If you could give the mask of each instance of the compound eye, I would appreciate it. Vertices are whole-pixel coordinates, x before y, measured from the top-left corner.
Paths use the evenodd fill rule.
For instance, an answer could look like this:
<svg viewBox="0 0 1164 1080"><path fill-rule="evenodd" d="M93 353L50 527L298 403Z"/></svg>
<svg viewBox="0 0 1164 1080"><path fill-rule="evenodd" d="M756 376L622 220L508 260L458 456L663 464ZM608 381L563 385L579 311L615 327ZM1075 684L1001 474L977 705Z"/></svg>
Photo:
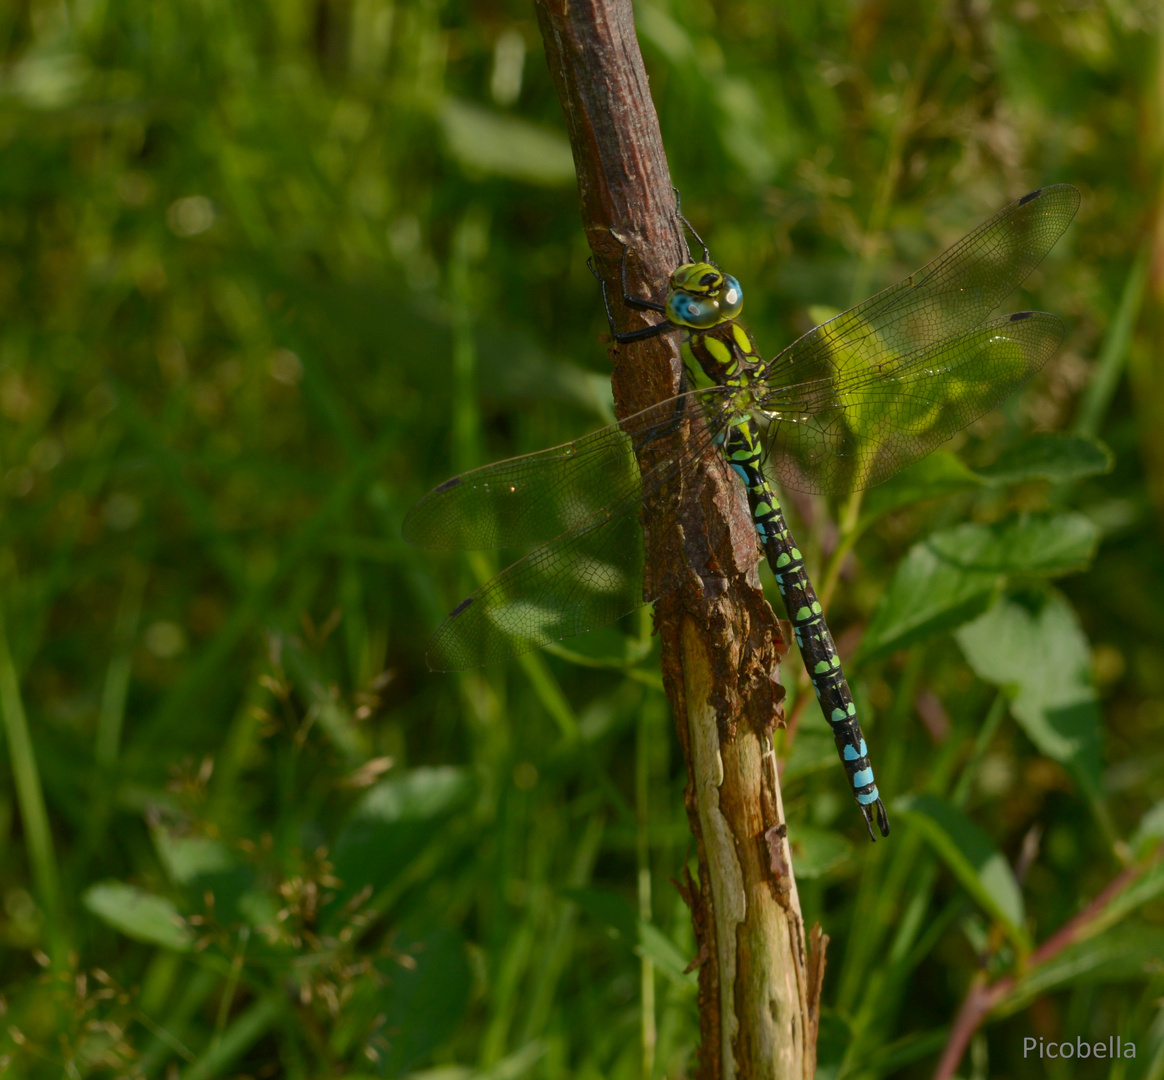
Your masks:
<svg viewBox="0 0 1164 1080"><path fill-rule="evenodd" d="M726 319L735 318L741 312L743 301L742 290L737 280L729 275L724 275L723 288L720 295L720 303L722 315Z"/></svg>
<svg viewBox="0 0 1164 1080"><path fill-rule="evenodd" d="M673 323L699 329L707 328L715 325L720 319L717 305L712 301L699 299L689 294L673 294L668 303L668 317Z"/></svg>

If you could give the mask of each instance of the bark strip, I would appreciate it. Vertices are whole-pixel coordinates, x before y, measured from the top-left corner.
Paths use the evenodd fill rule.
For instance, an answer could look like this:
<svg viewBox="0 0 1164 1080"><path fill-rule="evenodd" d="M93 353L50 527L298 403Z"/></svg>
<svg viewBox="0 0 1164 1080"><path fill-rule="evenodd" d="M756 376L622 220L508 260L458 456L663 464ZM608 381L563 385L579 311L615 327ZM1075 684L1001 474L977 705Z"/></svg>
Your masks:
<svg viewBox="0 0 1164 1080"><path fill-rule="evenodd" d="M718 456L713 454L684 490L679 509L646 507L644 515L648 565L676 586L655 604L664 679L689 771L685 799L699 859L699 880L683 885L697 931L702 1051L698 1075L706 1080L785 1078L809 1080L815 1070L815 1045L826 939L814 928L811 963L796 888L770 735L784 721L779 662L787 647L755 573L760 554L742 486ZM578 177L582 221L621 327L630 329L654 320L623 307L619 282L620 237L630 245L631 293L661 300L671 269L688 259L660 134L635 33L631 0L534 0L549 65L565 114ZM628 415L682 391L678 334L610 348L617 415ZM678 452L674 445L651 445L649 453Z"/></svg>

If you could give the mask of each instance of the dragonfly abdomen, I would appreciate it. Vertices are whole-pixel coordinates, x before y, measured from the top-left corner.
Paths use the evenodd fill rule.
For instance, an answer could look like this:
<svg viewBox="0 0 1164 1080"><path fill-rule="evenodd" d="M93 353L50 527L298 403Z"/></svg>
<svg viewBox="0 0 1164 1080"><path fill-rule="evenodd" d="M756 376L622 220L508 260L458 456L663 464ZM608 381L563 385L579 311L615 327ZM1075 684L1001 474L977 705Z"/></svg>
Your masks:
<svg viewBox="0 0 1164 1080"><path fill-rule="evenodd" d="M728 461L745 485L755 526L784 602L806 668L825 717L831 727L838 753L872 838L874 817L883 837L890 833L887 815L878 790L854 704L833 638L825 621L821 605L805 569L803 559L792 538L778 500L762 469L762 448L755 423L751 419L733 426L724 450Z"/></svg>

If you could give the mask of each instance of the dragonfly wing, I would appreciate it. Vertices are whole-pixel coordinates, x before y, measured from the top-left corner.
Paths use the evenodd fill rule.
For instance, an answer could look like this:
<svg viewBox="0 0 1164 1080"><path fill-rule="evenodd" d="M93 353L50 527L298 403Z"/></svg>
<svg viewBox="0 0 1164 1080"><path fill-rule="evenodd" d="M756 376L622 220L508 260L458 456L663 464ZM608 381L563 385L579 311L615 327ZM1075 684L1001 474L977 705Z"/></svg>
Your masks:
<svg viewBox="0 0 1164 1080"><path fill-rule="evenodd" d="M587 525L540 547L507 568L463 601L441 624L428 648L427 659L432 670L458 670L498 662L552 642L609 623L653 598L644 595L644 563L643 536L638 511L642 500L637 494Z"/></svg>
<svg viewBox="0 0 1164 1080"><path fill-rule="evenodd" d="M1059 348L1065 328L1056 316L1042 312L1020 312L993 321L908 356L886 356L878 368L843 380L824 380L788 391L774 391L765 398L764 410L771 420L768 431L772 470L783 485L796 490L838 494L877 484L926 454L998 405L1028 381Z"/></svg>
<svg viewBox="0 0 1164 1080"><path fill-rule="evenodd" d="M424 496L406 515L402 528L406 539L426 548L478 550L540 543L584 524L607 503L624 495L638 485L638 474L628 438L617 424L570 443L474 469L448 480Z"/></svg>
<svg viewBox="0 0 1164 1080"><path fill-rule="evenodd" d="M917 272L801 336L766 365L761 375L771 387L811 385L838 379L844 383L864 371L875 372L888 359L908 355L965 332L981 323L1037 266L1071 222L1080 202L1079 190L1068 184L1046 186L1013 202Z"/></svg>
<svg viewBox="0 0 1164 1080"><path fill-rule="evenodd" d="M654 514L665 517L676 496L679 477L705 455L734 414L729 396L718 386L672 398L572 444L475 471L430 493L406 518L406 535L413 540L451 521L454 539L503 537L506 542L538 539L545 529L558 529L558 534L501 572L455 608L438 629L426 655L433 670L459 670L501 661L547 644L606 624L657 598L670 587L660 571L645 565L641 512L645 500ZM495 525L475 532L463 521L468 511L480 508L494 512ZM684 443L674 442L691 420L699 421ZM513 484L513 492L501 487L503 498L494 498L499 478ZM539 483L553 486L553 500L534 490ZM635 452L649 465L640 477ZM568 502L568 515L559 509Z"/></svg>
<svg viewBox="0 0 1164 1080"><path fill-rule="evenodd" d="M702 402L707 407L723 395L717 387L676 397L651 407L610 426L566 444L477 468L446 481L423 497L407 514L402 527L405 538L421 547L454 550L477 550L539 544L580 528L639 492L640 480L634 449L650 442L666 440L675 433L690 404Z"/></svg>

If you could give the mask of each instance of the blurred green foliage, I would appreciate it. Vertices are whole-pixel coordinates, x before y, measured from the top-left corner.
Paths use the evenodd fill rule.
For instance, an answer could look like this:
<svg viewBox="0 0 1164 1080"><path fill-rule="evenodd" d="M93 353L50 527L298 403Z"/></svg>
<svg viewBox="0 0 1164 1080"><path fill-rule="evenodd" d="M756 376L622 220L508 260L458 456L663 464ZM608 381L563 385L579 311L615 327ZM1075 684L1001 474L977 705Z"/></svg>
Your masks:
<svg viewBox="0 0 1164 1080"><path fill-rule="evenodd" d="M28 0L0 8L0 696L4 1062L12 1076L678 1077L693 1071L697 1024L689 915L670 882L691 862L679 760L642 620L569 642L606 666L546 653L459 677L427 673L423 645L441 616L498 563L409 551L399 537L402 514L426 489L461 468L564 441L610 419L604 323L581 232L564 129L528 5L420 0ZM1064 349L1021 397L929 462L870 496L860 519L818 499L792 498L793 526L813 569L840 573L829 618L847 654L869 632L853 674L884 794L903 797L889 842L866 844L816 706L805 708L784 775L805 915L831 935L820 1075L927 1076L972 978L1022 972L1022 958L1164 838L1164 553L1164 441L1161 9L1147 0L965 4L643 0L635 14L683 209L748 292L748 323L770 354L812 324L811 305L839 308L914 268L1013 197L1052 180L1078 184L1084 207L1021 301L1060 314L1070 326ZM1025 981L971 1045L963 1076L1164 1076L1161 874L1150 871L1085 940ZM1105 1039L1134 1040L1136 1061L1055 1063L1022 1056L1023 1037ZM947 555L967 544L995 561L950 579ZM794 658L785 668L791 707L803 692Z"/></svg>

